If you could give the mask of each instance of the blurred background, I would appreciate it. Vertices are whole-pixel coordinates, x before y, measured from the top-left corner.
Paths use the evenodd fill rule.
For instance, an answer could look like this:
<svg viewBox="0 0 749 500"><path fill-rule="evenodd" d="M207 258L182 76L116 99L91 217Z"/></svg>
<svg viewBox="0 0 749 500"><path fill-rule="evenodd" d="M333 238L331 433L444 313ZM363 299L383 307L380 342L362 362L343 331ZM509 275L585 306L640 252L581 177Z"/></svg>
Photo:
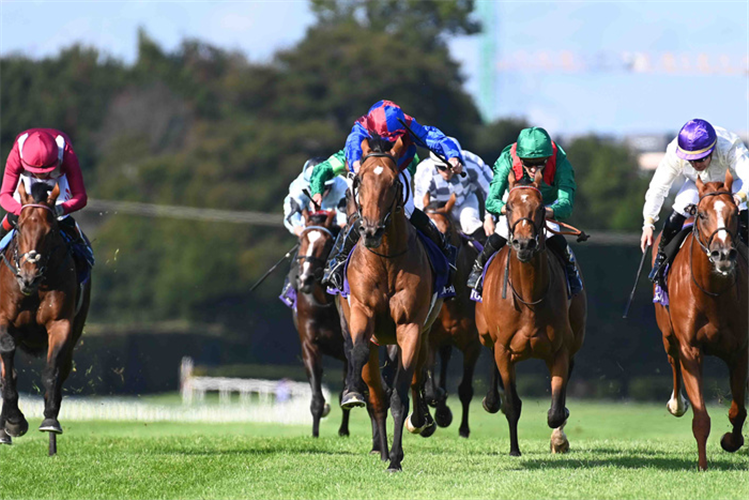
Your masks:
<svg viewBox="0 0 749 500"><path fill-rule="evenodd" d="M421 123L437 126L491 164L524 126L543 126L565 148L576 172L578 191L572 223L593 235L587 243L573 245L588 286L589 320L586 342L577 359L570 394L581 397L665 399L670 392L670 370L654 318L649 283L642 278L628 320L621 319L640 258L641 209L648 183L667 145L686 121L698 116L746 137L749 129L749 5L745 2L534 2L321 0L233 2L133 2L3 1L0 5L0 153L5 159L17 134L30 127L54 127L69 133L81 163L90 199L88 208L75 215L93 242L97 259L91 312L66 390L74 394L146 394L178 390L180 358L191 355L200 374L305 380L291 312L277 299L288 266L284 264L253 293L248 290L297 241L281 225L282 199L308 157L329 155L341 149L354 121L379 99L394 100ZM549 392L545 365L531 362L520 365L520 394L543 395ZM726 370L712 358L706 366L708 395L717 399L728 393ZM19 390L38 392L38 375L20 375ZM489 377L488 350L477 369L478 392ZM38 363L20 354L19 372L38 373ZM334 389L339 385L340 367L332 362L325 381ZM460 372L460 356L454 356L452 374Z"/></svg>

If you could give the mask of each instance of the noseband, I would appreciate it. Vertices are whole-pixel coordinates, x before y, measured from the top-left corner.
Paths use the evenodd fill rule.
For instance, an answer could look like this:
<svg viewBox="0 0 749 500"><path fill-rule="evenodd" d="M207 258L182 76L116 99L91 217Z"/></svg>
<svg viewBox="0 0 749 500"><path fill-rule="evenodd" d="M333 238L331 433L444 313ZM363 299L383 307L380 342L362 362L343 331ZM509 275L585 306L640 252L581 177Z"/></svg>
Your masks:
<svg viewBox="0 0 749 500"><path fill-rule="evenodd" d="M327 245L330 241L334 241L336 238L334 234L328 228L321 226L317 226L315 225L306 227L299 236L300 240L307 233L311 231L320 231L330 236L331 239L325 244ZM318 263L325 264L326 260L324 257L309 256L301 255L296 255L295 261L300 264L304 261L310 262L311 264ZM322 269L320 269L320 276L315 276L315 278L319 280L322 276ZM324 256L327 252L323 252Z"/></svg>

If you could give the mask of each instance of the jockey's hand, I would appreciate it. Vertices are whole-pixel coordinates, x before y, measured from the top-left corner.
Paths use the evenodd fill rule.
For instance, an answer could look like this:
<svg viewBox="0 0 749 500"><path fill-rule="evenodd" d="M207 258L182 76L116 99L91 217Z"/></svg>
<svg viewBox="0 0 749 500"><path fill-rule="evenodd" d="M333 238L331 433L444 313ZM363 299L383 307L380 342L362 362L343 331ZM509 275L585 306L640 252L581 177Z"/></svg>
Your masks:
<svg viewBox="0 0 749 500"><path fill-rule="evenodd" d="M304 226L294 226L293 230L295 235L299 238L304 229Z"/></svg>
<svg viewBox="0 0 749 500"><path fill-rule="evenodd" d="M733 197L734 202L738 208L739 207L740 207L742 203L743 203L741 198L736 194L734 194Z"/></svg>
<svg viewBox="0 0 749 500"><path fill-rule="evenodd" d="M652 246L653 242L654 228L649 226L645 226L642 233L641 240L641 249L644 254L648 246Z"/></svg>
<svg viewBox="0 0 749 500"><path fill-rule="evenodd" d="M463 166L459 158L457 157L453 157L448 160L449 165L450 164L451 168L454 173L459 174L463 171Z"/></svg>
<svg viewBox="0 0 749 500"><path fill-rule="evenodd" d="M500 212L501 215L506 215L506 204L501 207Z"/></svg>
<svg viewBox="0 0 749 500"><path fill-rule="evenodd" d="M322 206L321 205L323 199L323 197L322 193L317 193L312 196L313 203L314 202L318 206Z"/></svg>
<svg viewBox="0 0 749 500"><path fill-rule="evenodd" d="M483 226L485 233L487 237L491 236L495 231L495 224L493 219L491 215L487 215L485 218Z"/></svg>
<svg viewBox="0 0 749 500"><path fill-rule="evenodd" d="M353 163L353 169L355 174L358 174L359 168L360 170L361 162L358 160Z"/></svg>

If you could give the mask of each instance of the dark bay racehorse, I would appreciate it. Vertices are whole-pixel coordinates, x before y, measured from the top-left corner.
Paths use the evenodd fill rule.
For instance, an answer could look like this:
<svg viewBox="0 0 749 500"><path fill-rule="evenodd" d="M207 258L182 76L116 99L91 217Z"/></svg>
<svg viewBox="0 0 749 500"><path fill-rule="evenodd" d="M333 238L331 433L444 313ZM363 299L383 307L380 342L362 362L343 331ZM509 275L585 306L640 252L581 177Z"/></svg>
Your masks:
<svg viewBox="0 0 749 500"><path fill-rule="evenodd" d="M704 184L698 177L696 183L700 195L693 228L675 257L668 274L669 307L655 303L657 324L662 331L664 346L673 370L673 393L667 405L669 412L676 416L682 416L688 407L681 394L682 382L693 408L693 433L697 442L699 469L707 469L706 444L710 429L710 419L705 406L702 383L702 363L705 355L718 356L728 365L733 400L728 414L733 430L722 437L721 445L725 451L734 452L743 445L742 427L747 416L745 405L749 345L747 263L736 249L741 244L738 237L738 211L731 193L733 178L728 170L724 183L714 182Z"/></svg>
<svg viewBox="0 0 749 500"><path fill-rule="evenodd" d="M296 309L293 314L293 320L299 334L302 350L302 357L313 395L310 409L313 417L313 437L319 437L319 421L330 412L330 406L325 401L322 391L321 382L323 373L322 358L324 354L344 362L344 381L346 376L347 364L344 349L344 343L334 297L326 293L320 282L326 257L332 247L338 228L335 223L335 212L318 212L311 215L306 209L302 212L305 222L305 228L298 239L300 245L296 259L297 270L295 287L297 291ZM338 432L340 436L349 436L349 409L343 409L343 418Z"/></svg>
<svg viewBox="0 0 749 500"><path fill-rule="evenodd" d="M382 139L363 140L361 167L354 182L353 195L361 221L361 239L353 251L346 273L350 288L349 299L337 299L345 319L352 347L349 356L351 370L341 406L361 406L365 405L364 394L368 387L369 399L381 442L379 448L383 460L390 459L389 470L400 471L403 458L402 437L404 425L412 432L418 433L434 425L423 397L423 371L427 348L426 335L442 304L433 289L433 275L426 252L404 212L401 181L395 162L405 149L400 139L393 145ZM387 407L380 373L378 349L373 340L382 345L397 344L399 353L390 406L394 421L394 436L392 449L389 454L385 424ZM409 406L409 386L414 400L413 414L407 417Z"/></svg>
<svg viewBox="0 0 749 500"><path fill-rule="evenodd" d="M539 358L545 361L551 375L551 405L548 415L548 424L552 429L551 452L567 452L569 444L563 430L569 414L566 405L566 388L573 365L573 359L583 342L586 320L586 297L584 291L568 299L567 282L562 263L545 246L545 209L539 187L542 178L540 171L532 184L527 185L515 182L514 175L510 173L510 189L506 207L510 235L508 243L489 264L484 281L483 304L477 308L477 322L483 343L493 351L495 362L505 390L504 411L510 427L510 455L520 456L517 432L517 426L521 411L521 401L517 394L515 364L530 358Z"/></svg>
<svg viewBox="0 0 749 500"><path fill-rule="evenodd" d="M452 221L451 211L455 202L454 194L443 207L435 208L430 205L426 206L426 212L439 230L449 236L452 244L458 248L457 269L454 280L456 296L443 302L439 317L432 326L429 335L429 356L427 362L427 377L425 389L425 396L429 404L436 407L435 420L440 427L448 427L452 421L452 412L446 403L447 397L446 384L448 363L451 356L452 348L456 347L463 352L463 376L457 391L463 408L459 435L467 438L470 433L468 418L470 403L473 397L473 375L481 350L481 346L475 321L475 304L470 298L470 291L465 284L469 273L478 253L472 245L463 243ZM435 374L436 358L439 353L440 369L439 382Z"/></svg>
<svg viewBox="0 0 749 500"><path fill-rule="evenodd" d="M50 433L50 455L56 454L56 435L63 432L57 419L62 399L62 385L71 371L73 350L81 335L89 308L91 280L87 281L82 291L78 285L75 263L68 245L64 240L53 209L59 193L58 184L48 195L49 187L41 183L33 184L31 196L27 194L23 182L19 186L20 201L22 205L15 236L2 255L4 264L0 266L0 355L2 363L2 388L3 404L0 416L0 442L11 444L11 437L23 436L28 429L28 423L19 408L14 359L16 347L35 355L47 354L47 366L42 375L45 392L44 420L38 430Z"/></svg>

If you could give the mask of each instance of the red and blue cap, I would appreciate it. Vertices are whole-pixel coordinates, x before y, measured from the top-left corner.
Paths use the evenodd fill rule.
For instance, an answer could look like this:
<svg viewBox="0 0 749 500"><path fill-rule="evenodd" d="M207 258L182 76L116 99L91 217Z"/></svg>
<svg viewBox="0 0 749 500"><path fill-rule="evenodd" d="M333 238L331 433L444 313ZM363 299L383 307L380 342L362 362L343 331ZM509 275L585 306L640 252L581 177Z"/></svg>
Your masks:
<svg viewBox="0 0 749 500"><path fill-rule="evenodd" d="M689 161L699 160L706 157L712 153L715 148L717 140L716 132L713 126L705 120L699 119L692 119L683 126L678 135L676 153L679 158Z"/></svg>
<svg viewBox="0 0 749 500"><path fill-rule="evenodd" d="M361 123L371 135L377 135L391 142L395 141L400 137L407 133L402 121L410 125L411 117L407 116L398 105L391 101L387 100L380 100L371 107L366 116L361 118Z"/></svg>

